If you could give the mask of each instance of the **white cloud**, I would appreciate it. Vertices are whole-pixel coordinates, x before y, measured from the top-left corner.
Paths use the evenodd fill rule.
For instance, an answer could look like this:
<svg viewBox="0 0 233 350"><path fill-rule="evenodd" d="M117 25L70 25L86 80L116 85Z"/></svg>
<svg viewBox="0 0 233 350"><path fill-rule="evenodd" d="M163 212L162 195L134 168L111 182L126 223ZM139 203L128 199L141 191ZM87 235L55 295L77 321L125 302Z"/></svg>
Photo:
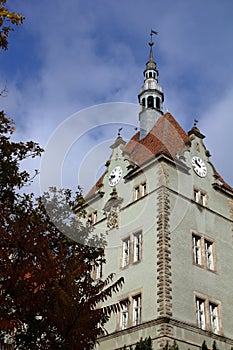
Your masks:
<svg viewBox="0 0 233 350"><path fill-rule="evenodd" d="M0 77L7 82L9 93L8 97L2 101L2 107L15 118L19 139L36 139L44 146L55 128L72 114L84 108L100 103L114 101L137 102L137 94L143 81L142 75L149 52L147 44L151 27L159 31L155 46L155 56L160 74L159 79L165 94L165 105L186 130L191 127L194 118L201 119L199 128L206 130L207 140L213 154L228 152L229 146L231 118L229 116L232 110L230 90L232 94L232 79L226 78L233 74L231 59L233 52L232 36L233 28L231 17L233 6L231 2L223 0L224 5L218 1L208 0L204 2L200 0L190 3L185 0L174 1L170 0L159 1L147 0L111 2L104 0L95 3L89 0L84 2L76 0L50 2L42 0L38 3L25 0L24 4L14 3L26 15L26 20L22 27L13 33L11 46L16 39L20 44L12 58L10 50L6 57L11 63L4 72L0 69ZM223 161L218 168L221 173L232 173L228 162ZM221 150L215 146L219 129L222 135L227 135L221 142ZM132 123L132 119L125 115L123 121ZM138 123L138 117L135 113L134 123ZM14 69L17 73L12 79ZM4 61L4 52L0 60ZM28 60L24 59L27 51ZM225 113L219 113L223 108ZM93 149L94 145L88 140ZM215 155L216 160L221 156Z"/></svg>
<svg viewBox="0 0 233 350"><path fill-rule="evenodd" d="M206 135L206 143L208 146L212 155L211 161L213 162L217 169L216 169L229 184L233 187L233 178L232 180L233 166L232 160L233 140L232 134L233 126L233 86L227 93L223 98L221 95L221 99L216 98L216 103L209 107L209 109L204 113L204 117L201 122L201 128Z"/></svg>

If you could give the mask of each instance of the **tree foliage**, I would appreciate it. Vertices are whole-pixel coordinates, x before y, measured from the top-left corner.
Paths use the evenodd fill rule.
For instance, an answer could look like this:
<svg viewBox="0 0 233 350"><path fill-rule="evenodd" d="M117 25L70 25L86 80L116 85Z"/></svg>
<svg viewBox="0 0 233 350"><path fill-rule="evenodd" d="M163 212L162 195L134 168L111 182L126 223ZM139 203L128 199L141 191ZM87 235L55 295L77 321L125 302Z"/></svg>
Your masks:
<svg viewBox="0 0 233 350"><path fill-rule="evenodd" d="M139 342L137 342L135 349L136 350L152 350L152 342L151 337L150 337L143 339L141 338Z"/></svg>
<svg viewBox="0 0 233 350"><path fill-rule="evenodd" d="M7 50L8 46L8 39L10 31L14 30L14 26L22 24L24 18L21 14L10 11L8 9L6 6L6 0L0 0L0 49L2 49Z"/></svg>
<svg viewBox="0 0 233 350"><path fill-rule="evenodd" d="M112 313L120 310L122 303L101 307L101 303L111 298L112 294L118 291L124 282L122 277L114 282L112 274L102 281L93 279L93 267L98 265L103 256L103 243L101 239L96 237L89 226L81 223L68 209L77 205L81 197L80 190L72 200L71 190L53 190L35 201L32 194L22 194L19 190L30 181L30 175L19 167L25 158L39 156L42 150L35 142L19 143L11 141L11 136L14 131L14 127L11 121L1 111L0 116L0 233L1 237L0 254L0 337L1 347L5 349L44 349L71 349L92 349L98 336L103 334L105 324ZM81 244L69 238L62 232L69 229ZM44 205L50 208L49 213L56 217L56 225L50 219Z"/></svg>

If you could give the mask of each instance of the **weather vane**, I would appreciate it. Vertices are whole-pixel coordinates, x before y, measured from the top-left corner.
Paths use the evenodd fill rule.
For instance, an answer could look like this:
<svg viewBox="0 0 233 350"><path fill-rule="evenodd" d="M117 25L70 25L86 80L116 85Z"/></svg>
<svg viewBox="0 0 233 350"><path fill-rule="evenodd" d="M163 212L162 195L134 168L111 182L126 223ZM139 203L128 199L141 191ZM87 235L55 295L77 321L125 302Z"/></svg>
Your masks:
<svg viewBox="0 0 233 350"><path fill-rule="evenodd" d="M123 128L122 127L118 129L118 136L120 136L120 133Z"/></svg>
<svg viewBox="0 0 233 350"><path fill-rule="evenodd" d="M153 34L156 35L158 35L158 32L151 29L150 36L151 38L150 43L153 44L152 39Z"/></svg>
<svg viewBox="0 0 233 350"><path fill-rule="evenodd" d="M196 127L198 122L200 122L196 119L194 119L194 127Z"/></svg>

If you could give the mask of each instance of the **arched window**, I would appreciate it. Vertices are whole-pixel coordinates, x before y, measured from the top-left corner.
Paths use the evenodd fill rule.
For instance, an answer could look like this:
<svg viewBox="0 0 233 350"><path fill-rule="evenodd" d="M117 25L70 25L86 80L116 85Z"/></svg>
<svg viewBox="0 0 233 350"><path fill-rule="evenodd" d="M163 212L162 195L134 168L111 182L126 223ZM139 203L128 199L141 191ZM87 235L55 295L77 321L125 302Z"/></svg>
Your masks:
<svg viewBox="0 0 233 350"><path fill-rule="evenodd" d="M159 109L160 109L160 98L158 97L156 97L156 108Z"/></svg>
<svg viewBox="0 0 233 350"><path fill-rule="evenodd" d="M145 98L143 98L142 101L142 106L145 107Z"/></svg>
<svg viewBox="0 0 233 350"><path fill-rule="evenodd" d="M154 108L154 100L153 96L148 96L148 101L147 99L148 104L148 108Z"/></svg>
<svg viewBox="0 0 233 350"><path fill-rule="evenodd" d="M149 72L149 76L151 79L152 75L152 72Z"/></svg>

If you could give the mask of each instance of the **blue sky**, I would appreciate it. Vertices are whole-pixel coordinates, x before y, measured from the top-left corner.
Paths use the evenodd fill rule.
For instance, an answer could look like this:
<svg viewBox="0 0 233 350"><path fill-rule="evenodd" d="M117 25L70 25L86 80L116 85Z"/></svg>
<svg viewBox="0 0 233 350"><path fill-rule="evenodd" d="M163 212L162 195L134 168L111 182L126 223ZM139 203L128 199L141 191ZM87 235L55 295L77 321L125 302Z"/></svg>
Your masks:
<svg viewBox="0 0 233 350"><path fill-rule="evenodd" d="M68 118L81 110L85 113L78 113L78 123L83 126L79 130L90 130L76 142L76 151L71 144L64 163L67 172L65 186L78 181L86 188L95 180L109 154L108 147L116 136L118 126L125 124L121 135L127 138L138 121L138 115L130 112L115 119L114 113L104 112L102 108L96 110L98 115L94 117L89 115L86 109L100 104L114 102L137 104L137 95L143 82L143 72L149 51L148 45L150 29L153 28L159 32L154 48L154 55L159 72L159 82L163 89L165 96L164 111L169 110L187 132L192 127L194 118L199 119L199 128L206 136L205 142L212 155L212 161L225 179L233 186L232 175L233 168L231 151L233 147L232 131L233 127L233 20L233 2L229 0L117 0L69 0L65 2L60 0L21 1L11 0L8 5L14 10L22 13L26 18L24 24L11 33L8 52L0 52L0 89L7 85L8 96L1 99L1 106L16 122L17 138L23 140L35 139L44 147L62 122L64 126ZM92 175L84 169L85 176L79 177L79 164L84 164L92 152L89 162L95 170ZM102 125L101 113L110 113L103 118L105 126L100 129L96 125ZM97 133L89 132L95 125ZM108 120L112 127L106 127ZM70 156L74 154L75 160Z"/></svg>

